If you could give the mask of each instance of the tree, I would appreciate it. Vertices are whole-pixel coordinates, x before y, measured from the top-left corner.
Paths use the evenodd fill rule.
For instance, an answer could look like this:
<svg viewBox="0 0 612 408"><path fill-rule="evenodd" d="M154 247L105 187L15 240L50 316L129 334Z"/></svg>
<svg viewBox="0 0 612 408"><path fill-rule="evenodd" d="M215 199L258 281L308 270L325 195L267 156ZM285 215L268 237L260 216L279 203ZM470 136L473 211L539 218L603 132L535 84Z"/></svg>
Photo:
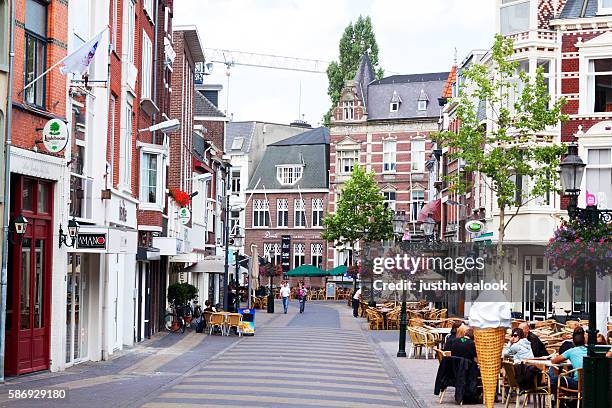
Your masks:
<svg viewBox="0 0 612 408"><path fill-rule="evenodd" d="M375 37L370 17L364 17L360 16L354 24L351 22L345 29L339 43L339 60L331 62L327 69L328 83L328 94L332 102L332 106L329 111L325 114L324 123L329 124L332 110L337 104L340 98L342 89L345 81L354 78L358 68L360 59L364 53L368 53L378 79L382 78L384 71L379 67L378 54L378 46Z"/></svg>
<svg viewBox="0 0 612 408"><path fill-rule="evenodd" d="M351 177L345 184L337 204L335 213L327 214L323 222L324 226L322 237L336 247L351 248L358 242L363 242L366 246L370 243L393 238L393 211L385 206L383 196L374 178L375 172L367 173L364 168L354 165Z"/></svg>
<svg viewBox="0 0 612 408"><path fill-rule="evenodd" d="M503 256L504 233L508 225L516 216L520 208L536 198L556 191L558 165L565 148L553 142L552 138L538 138L546 129L557 125L560 120L566 120L566 116L560 112L566 101L562 98L551 103L542 68L538 68L534 78L519 69L518 62L509 60L513 54L513 41L498 34L492 48L489 64L473 64L461 73L465 80L460 89L459 95L452 102L457 104L457 119L460 124L459 130L442 132L435 136L441 147L448 147L450 159L462 159L465 164L465 172L472 172L483 176L490 189L494 192L499 210L499 221L497 254L500 261ZM465 183L461 173L457 172L448 178L454 190L464 193L473 187ZM484 106L486 113L485 127L477 111ZM511 217L506 219L507 212L514 207ZM528 187L525 191L517 180Z"/></svg>

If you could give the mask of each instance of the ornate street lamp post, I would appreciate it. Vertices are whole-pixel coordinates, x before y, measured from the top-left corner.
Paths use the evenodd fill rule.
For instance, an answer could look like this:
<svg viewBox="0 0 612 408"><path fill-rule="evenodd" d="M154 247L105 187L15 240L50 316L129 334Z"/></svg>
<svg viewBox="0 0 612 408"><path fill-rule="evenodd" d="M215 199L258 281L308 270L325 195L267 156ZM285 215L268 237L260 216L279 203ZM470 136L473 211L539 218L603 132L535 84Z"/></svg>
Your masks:
<svg viewBox="0 0 612 408"><path fill-rule="evenodd" d="M434 234L436 223L436 222L433 218L433 214L429 213L427 217L423 222L422 225L422 229L426 239L426 241L431 242L433 242L434 238Z"/></svg>
<svg viewBox="0 0 612 408"><path fill-rule="evenodd" d="M402 281L402 299L400 315L399 334L399 343L397 357L407 357L405 348L406 344L407 316L406 300L407 296L406 285ZM408 222L405 212L396 212L393 219L393 229L396 240L396 242L401 242L404 234L405 228Z"/></svg>
<svg viewBox="0 0 612 408"><path fill-rule="evenodd" d="M612 223L612 210L598 210L596 205L588 205L584 209L578 207L578 197L580 193L580 186L586 165L578 155L578 146L572 143L568 148L568 155L560 162L560 177L561 185L565 195L570 197L567 209L570 219L583 221L585 228L592 228L601 223ZM590 407L601 406L601 400L597 397L598 391L606 392L604 390L595 390L600 365L605 364L605 358L596 355L595 349L597 332L596 323L596 277L595 270L585 271L588 275L589 295L589 307L588 356L585 360L585 406Z"/></svg>

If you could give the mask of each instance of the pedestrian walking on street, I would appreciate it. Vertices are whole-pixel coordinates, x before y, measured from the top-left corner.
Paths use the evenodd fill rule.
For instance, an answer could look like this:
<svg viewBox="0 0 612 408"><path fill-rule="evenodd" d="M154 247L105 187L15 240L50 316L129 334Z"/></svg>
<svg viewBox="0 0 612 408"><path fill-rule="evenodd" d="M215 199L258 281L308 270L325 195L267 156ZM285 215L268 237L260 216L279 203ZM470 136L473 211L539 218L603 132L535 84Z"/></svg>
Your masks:
<svg viewBox="0 0 612 408"><path fill-rule="evenodd" d="M358 317L358 313L361 297L361 287L359 287L355 292L352 298L353 315L354 317Z"/></svg>
<svg viewBox="0 0 612 408"><path fill-rule="evenodd" d="M280 292L281 298L282 296L282 301L284 310L284 314L287 314L288 310L290 291L289 282L287 281L283 281L281 285Z"/></svg>
<svg viewBox="0 0 612 408"><path fill-rule="evenodd" d="M298 296L300 307L300 313L304 313L305 304L307 296L307 290L302 281L299 283Z"/></svg>

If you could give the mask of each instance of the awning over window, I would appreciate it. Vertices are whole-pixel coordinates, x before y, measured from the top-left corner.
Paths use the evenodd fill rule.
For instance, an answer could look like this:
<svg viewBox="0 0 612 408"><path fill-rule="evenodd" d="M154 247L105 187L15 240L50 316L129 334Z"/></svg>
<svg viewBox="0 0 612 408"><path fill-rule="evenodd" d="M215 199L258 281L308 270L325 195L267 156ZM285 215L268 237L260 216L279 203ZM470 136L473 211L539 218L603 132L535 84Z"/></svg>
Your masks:
<svg viewBox="0 0 612 408"><path fill-rule="evenodd" d="M149 247L140 247L140 245L137 249L137 253L136 258L137 261L149 261L160 260L160 250L159 248Z"/></svg>
<svg viewBox="0 0 612 408"><path fill-rule="evenodd" d="M181 270L181 272L204 273L224 273L224 265L225 265L223 256L207 256L202 260L195 263ZM230 266L230 272L231 270L231 264Z"/></svg>
<svg viewBox="0 0 612 408"><path fill-rule="evenodd" d="M429 202L422 208L418 215L417 221L422 222L427 218L430 213L432 214L432 218L439 223L441 220L441 200L437 199Z"/></svg>

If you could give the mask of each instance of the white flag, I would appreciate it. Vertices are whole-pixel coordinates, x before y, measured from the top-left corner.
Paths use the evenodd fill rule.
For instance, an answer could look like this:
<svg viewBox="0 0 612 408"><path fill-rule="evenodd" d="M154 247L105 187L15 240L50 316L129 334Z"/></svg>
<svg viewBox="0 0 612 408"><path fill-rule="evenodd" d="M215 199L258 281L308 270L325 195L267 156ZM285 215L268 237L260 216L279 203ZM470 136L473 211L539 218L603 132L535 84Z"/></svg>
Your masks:
<svg viewBox="0 0 612 408"><path fill-rule="evenodd" d="M84 74L87 70L97 50L102 35L107 28L106 28L98 34L80 47L71 54L64 58L63 65L60 69L60 72L65 75L67 73Z"/></svg>

